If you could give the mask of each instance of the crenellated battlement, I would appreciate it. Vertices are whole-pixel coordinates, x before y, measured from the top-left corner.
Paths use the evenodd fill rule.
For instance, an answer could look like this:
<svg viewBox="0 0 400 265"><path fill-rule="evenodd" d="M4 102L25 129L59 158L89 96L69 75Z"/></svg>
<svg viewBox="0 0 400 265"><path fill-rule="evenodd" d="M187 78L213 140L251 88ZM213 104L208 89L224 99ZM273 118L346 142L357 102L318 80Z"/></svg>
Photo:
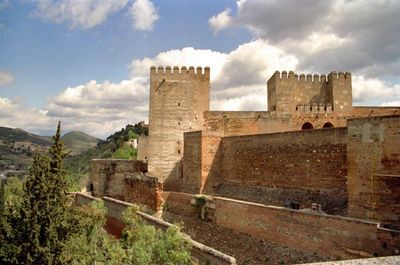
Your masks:
<svg viewBox="0 0 400 265"><path fill-rule="evenodd" d="M188 69L186 66L182 66L181 68L177 66L172 67L170 66L164 67L160 66L156 68L157 67L153 66L150 69L150 78L153 79L158 79L162 78L171 79L208 79L209 81L210 75L210 68L208 67L196 67L190 66Z"/></svg>
<svg viewBox="0 0 400 265"><path fill-rule="evenodd" d="M291 80L299 82L316 82L320 83L327 82L334 79L347 79L351 80L351 73L347 72L346 73L342 72L337 72L333 71L327 75L323 74L319 75L320 74L306 74L308 75L302 74L296 74L292 71L287 72L287 71L277 71L271 76L270 80L276 79L274 80Z"/></svg>

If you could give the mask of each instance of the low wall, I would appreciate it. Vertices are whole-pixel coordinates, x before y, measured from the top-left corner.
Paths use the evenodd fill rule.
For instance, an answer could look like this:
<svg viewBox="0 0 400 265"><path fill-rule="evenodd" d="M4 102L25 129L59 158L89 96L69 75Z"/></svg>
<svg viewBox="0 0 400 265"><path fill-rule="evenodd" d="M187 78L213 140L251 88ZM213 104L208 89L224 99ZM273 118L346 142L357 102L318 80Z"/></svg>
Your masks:
<svg viewBox="0 0 400 265"><path fill-rule="evenodd" d="M376 117L348 120L349 141L348 146L348 171L349 215L355 217L372 219L390 223L400 225L400 119L400 115Z"/></svg>
<svg viewBox="0 0 400 265"><path fill-rule="evenodd" d="M315 252L319 254L339 259L392 255L400 249L400 231L382 228L380 223L358 219L316 213L289 209L285 208L218 197L209 198L214 206L210 209L213 215L210 219L218 225L224 227L259 238L304 251ZM172 192L168 192L164 197L169 206L168 210L177 214L194 214L190 208L195 208L189 203L196 197L192 195Z"/></svg>
<svg viewBox="0 0 400 265"><path fill-rule="evenodd" d="M208 247L202 244L191 239L186 235L187 239L192 247L191 252L192 256L201 264L218 265L236 265L236 261L234 258L216 250ZM117 226L117 228L122 229L123 225L121 226L122 214L127 208L133 204L107 197L103 197L104 204L107 209L107 217L113 221L108 224L113 224ZM165 230L169 227L174 225L157 218L139 211L138 213L144 221L151 225L155 226L160 229ZM82 205L87 204L94 200L98 199L98 198L87 195L80 193L75 193L75 201L76 205Z"/></svg>
<svg viewBox="0 0 400 265"><path fill-rule="evenodd" d="M125 201L144 205L157 212L160 209L162 201L161 195L162 187L162 183L158 182L157 178L142 174L147 170L147 166L143 161L129 160L118 160L110 159L98 160L96 159L91 161L91 174L90 179L93 189L93 194L98 197L107 196Z"/></svg>

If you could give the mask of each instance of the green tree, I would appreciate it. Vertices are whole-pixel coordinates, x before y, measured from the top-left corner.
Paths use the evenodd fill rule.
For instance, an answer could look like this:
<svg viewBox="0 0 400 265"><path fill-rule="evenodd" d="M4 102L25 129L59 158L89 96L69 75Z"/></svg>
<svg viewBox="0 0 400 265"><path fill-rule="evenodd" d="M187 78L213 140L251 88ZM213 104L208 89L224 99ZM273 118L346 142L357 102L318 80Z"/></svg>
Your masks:
<svg viewBox="0 0 400 265"><path fill-rule="evenodd" d="M121 239L121 243L126 252L126 259L125 264L142 265L151 265L155 264L168 265L179 264L186 265L193 264L190 254L190 247L187 241L180 232L177 226L170 227L164 232L157 230L154 226L148 225L144 222L137 213L139 206L131 206L124 213L123 218L126 225Z"/></svg>
<svg viewBox="0 0 400 265"><path fill-rule="evenodd" d="M22 224L20 232L22 238L19 238L22 247L18 260L25 264L60 264L59 258L61 254L64 242L68 237L70 233L70 227L67 221L67 211L69 199L66 193L67 187L64 178L65 173L63 169L63 159L66 155L65 147L60 138L60 124L59 122L55 136L53 136L54 143L49 150L49 156L35 156L33 165L30 170L30 175L26 181L24 189L24 198L22 202L21 212Z"/></svg>
<svg viewBox="0 0 400 265"><path fill-rule="evenodd" d="M108 234L104 228L106 221L105 215L106 211L102 200L97 200L88 205L74 208L74 214L80 217L76 225L80 231L72 236L65 244L64 250L62 254L62 260L63 264L78 264L82 265L97 264L101 264L116 265L123 264L125 253L121 247L118 240Z"/></svg>
<svg viewBox="0 0 400 265"><path fill-rule="evenodd" d="M2 243L5 245L1 247L0 256L0 263L5 264L60 264L60 257L63 248L63 244L74 230L71 229L68 211L70 205L70 201L66 193L67 186L64 180L63 159L66 155L65 149L60 137L60 124L59 122L55 136L53 138L54 142L49 151L49 155L39 155L34 157L33 165L31 166L29 176L26 180L23 190L23 194L20 205L11 203L6 215L7 221L3 228L5 236Z"/></svg>

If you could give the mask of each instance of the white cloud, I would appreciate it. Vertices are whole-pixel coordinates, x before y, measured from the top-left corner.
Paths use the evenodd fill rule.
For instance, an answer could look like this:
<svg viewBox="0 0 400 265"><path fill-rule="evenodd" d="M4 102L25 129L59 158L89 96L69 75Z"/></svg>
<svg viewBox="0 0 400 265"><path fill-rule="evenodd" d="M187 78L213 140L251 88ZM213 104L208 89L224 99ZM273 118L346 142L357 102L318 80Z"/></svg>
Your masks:
<svg viewBox="0 0 400 265"><path fill-rule="evenodd" d="M145 58L137 60L133 60L130 66L131 70L131 77L139 76L148 77L150 66L192 66L196 67L199 66L203 67L208 66L212 69L211 72L211 80L213 81L219 78L220 73L223 65L227 58L227 54L214 51L210 50L203 50L195 49L192 47L188 47L180 50L172 50L164 52L159 53L156 57L152 58L145 57Z"/></svg>
<svg viewBox="0 0 400 265"><path fill-rule="evenodd" d="M131 76L148 76L150 66L200 66L204 67L208 65L211 69L211 105L212 109L224 110L244 110L248 107L252 110L266 110L266 81L276 69L295 69L297 64L297 59L293 56L283 54L282 50L276 48L261 40L256 40L242 45L228 54L209 50L200 50L189 47L179 50L173 50L159 53L156 57L152 58L147 57L140 60L134 60L131 64ZM256 99L252 104L250 99Z"/></svg>
<svg viewBox="0 0 400 265"><path fill-rule="evenodd" d="M242 0L237 2L237 14L221 13L209 19L220 23L209 23L213 30L221 30L228 27L244 26L257 37L265 40L288 53L294 54L300 61L299 68L322 72L328 72L334 70L350 71L357 74L378 77L382 75L398 76L400 72L400 24L400 1L390 0L355 0L351 1L339 0L330 1L320 0L306 0L302 1L292 0ZM221 14L221 20L217 19ZM230 21L224 24L223 21Z"/></svg>
<svg viewBox="0 0 400 265"><path fill-rule="evenodd" d="M231 16L230 17L231 10L229 9L225 9L224 11L216 15L211 17L208 22L211 28L213 29L214 33L218 33L219 31L229 27L233 25L233 20Z"/></svg>
<svg viewBox="0 0 400 265"><path fill-rule="evenodd" d="M22 128L29 131L39 132L47 130L49 125L54 126L56 125L56 121L52 122L50 118L46 116L45 111L33 108L26 108L24 105L17 101L12 100L8 98L4 98L0 97L0 126L10 127L17 128Z"/></svg>
<svg viewBox="0 0 400 265"><path fill-rule="evenodd" d="M11 84L13 81L14 83L15 78L11 72L3 70L0 70L0 86L5 86Z"/></svg>
<svg viewBox="0 0 400 265"><path fill-rule="evenodd" d="M101 83L93 80L83 85L67 88L61 93L50 101L47 107L47 117L59 118L64 122L69 130L83 130L93 135L105 137L129 123L135 123L142 120L147 120L148 104L148 78L137 77L130 80L124 80L118 83L114 83L106 81Z"/></svg>
<svg viewBox="0 0 400 265"><path fill-rule="evenodd" d="M37 8L34 12L34 15L43 19L57 23L68 23L71 28L83 28L85 29L92 28L103 23L109 16L125 7L129 0L84 0L86 1L78 0L61 0L57 1L51 0L38 0Z"/></svg>
<svg viewBox="0 0 400 265"><path fill-rule="evenodd" d="M380 79L374 78L367 78L363 76L353 76L352 80L353 96L353 101L357 104L370 105L371 103L375 105L378 104L384 104L393 106L394 103L400 101L400 85L397 84L393 85L388 84Z"/></svg>
<svg viewBox="0 0 400 265"><path fill-rule="evenodd" d="M139 30L147 31L151 31L153 29L154 25L154 24L159 18L157 11L152 2L148 0L135 0L130 9L129 12L132 18L133 28Z"/></svg>

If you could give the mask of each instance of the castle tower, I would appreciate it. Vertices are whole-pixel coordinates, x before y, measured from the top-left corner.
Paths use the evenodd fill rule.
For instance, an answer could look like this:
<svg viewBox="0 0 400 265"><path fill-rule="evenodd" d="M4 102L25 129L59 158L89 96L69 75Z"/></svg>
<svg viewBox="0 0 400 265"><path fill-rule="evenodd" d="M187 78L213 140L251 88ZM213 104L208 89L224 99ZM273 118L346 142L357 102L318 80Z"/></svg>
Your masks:
<svg viewBox="0 0 400 265"><path fill-rule="evenodd" d="M148 157L148 170L149 174L158 177L160 181L167 183L173 183L182 177L181 159L183 155L183 133L189 131L201 130L203 125L203 112L209 110L210 92L210 70L208 67L204 68L204 74L202 67L197 67L196 72L194 67L183 67L180 69L176 67L157 68L151 66L150 74L149 126Z"/></svg>
<svg viewBox="0 0 400 265"><path fill-rule="evenodd" d="M351 73L341 73L331 72L328 76L324 75L311 74L305 75L304 74L298 75L291 71L288 74L285 70L281 73L277 71L273 75L268 81L268 110L281 118L293 118L302 116L306 120L307 116L315 120L319 117L325 117L333 113L339 116L345 116L350 114L352 110L352 98ZM293 127L294 131L299 128Z"/></svg>

